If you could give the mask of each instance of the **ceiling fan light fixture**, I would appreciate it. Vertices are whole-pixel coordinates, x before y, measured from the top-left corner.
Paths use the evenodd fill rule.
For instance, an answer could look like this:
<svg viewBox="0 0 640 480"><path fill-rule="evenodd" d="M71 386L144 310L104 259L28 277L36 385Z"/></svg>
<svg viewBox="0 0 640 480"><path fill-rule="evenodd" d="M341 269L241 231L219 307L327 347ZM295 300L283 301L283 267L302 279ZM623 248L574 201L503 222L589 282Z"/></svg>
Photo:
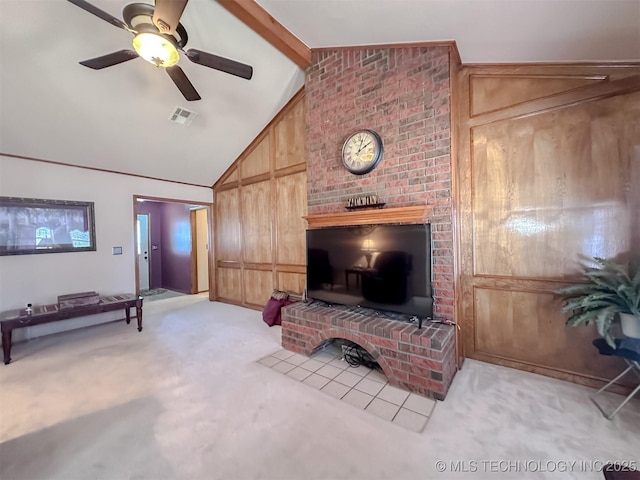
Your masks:
<svg viewBox="0 0 640 480"><path fill-rule="evenodd" d="M155 0L154 4L134 3L128 4L123 8L122 15L124 22L97 7L86 0L67 0L71 3L91 14L116 27L134 34L132 45L134 50L124 49L102 56L79 62L83 66L96 70L116 65L140 57L157 67L162 67L187 101L196 101L202 99L178 63L180 58L179 51L185 54L191 62L248 80L252 78L253 70L252 66L196 49L184 50L188 40L187 32L180 22L180 18L189 0Z"/></svg>
<svg viewBox="0 0 640 480"><path fill-rule="evenodd" d="M153 33L144 32L136 35L133 39L133 47L139 56L158 67L170 67L177 64L179 60L179 53L175 45L167 38L161 35Z"/></svg>

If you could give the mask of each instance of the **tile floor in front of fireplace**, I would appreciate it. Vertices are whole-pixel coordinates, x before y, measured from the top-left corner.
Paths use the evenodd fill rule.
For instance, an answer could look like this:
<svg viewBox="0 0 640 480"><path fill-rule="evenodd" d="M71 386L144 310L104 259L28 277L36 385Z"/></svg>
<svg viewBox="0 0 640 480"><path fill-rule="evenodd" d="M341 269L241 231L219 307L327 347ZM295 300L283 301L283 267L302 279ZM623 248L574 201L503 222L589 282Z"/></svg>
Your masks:
<svg viewBox="0 0 640 480"><path fill-rule="evenodd" d="M389 385L384 374L376 370L362 366L352 367L342 359L341 352L336 349L328 348L309 357L282 349L257 361L261 364L337 399L350 404L397 425L418 433L422 432L436 404L436 401Z"/></svg>

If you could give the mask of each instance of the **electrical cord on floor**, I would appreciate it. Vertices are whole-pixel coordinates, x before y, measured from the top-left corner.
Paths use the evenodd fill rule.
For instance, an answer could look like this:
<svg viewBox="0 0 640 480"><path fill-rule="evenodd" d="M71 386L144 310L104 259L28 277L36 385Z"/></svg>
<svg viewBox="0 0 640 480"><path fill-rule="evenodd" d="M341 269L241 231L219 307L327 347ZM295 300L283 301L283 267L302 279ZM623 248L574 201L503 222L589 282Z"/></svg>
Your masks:
<svg viewBox="0 0 640 480"><path fill-rule="evenodd" d="M358 345L353 345L351 346L343 346L344 350L343 358L352 367L364 366L371 369L381 370L380 366L366 350Z"/></svg>

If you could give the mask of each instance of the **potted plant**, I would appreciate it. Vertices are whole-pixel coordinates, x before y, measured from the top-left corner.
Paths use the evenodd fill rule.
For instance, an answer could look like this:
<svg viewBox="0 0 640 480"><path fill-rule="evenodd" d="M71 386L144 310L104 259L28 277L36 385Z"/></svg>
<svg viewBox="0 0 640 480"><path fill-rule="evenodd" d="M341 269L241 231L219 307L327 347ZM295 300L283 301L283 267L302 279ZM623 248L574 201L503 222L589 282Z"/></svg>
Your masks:
<svg viewBox="0 0 640 480"><path fill-rule="evenodd" d="M572 312L565 325L573 327L582 324L595 323L598 332L607 342L611 346L615 348L614 336L612 332L615 316L618 315L621 321L622 334L640 339L640 256L626 266L620 264L610 259L594 258L599 267L586 268L584 274L589 282L571 285L555 291L564 297L563 312Z"/></svg>

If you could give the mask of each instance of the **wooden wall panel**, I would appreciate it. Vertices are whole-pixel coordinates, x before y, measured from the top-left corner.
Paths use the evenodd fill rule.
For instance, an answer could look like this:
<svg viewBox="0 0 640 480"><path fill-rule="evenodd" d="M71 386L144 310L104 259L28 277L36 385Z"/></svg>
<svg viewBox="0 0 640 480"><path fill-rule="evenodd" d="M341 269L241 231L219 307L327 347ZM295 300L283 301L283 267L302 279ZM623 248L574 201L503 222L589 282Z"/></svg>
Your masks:
<svg viewBox="0 0 640 480"><path fill-rule="evenodd" d="M244 262L261 263L271 263L273 259L272 232L273 204L271 196L271 181L264 181L244 186L241 190L242 211L243 257Z"/></svg>
<svg viewBox="0 0 640 480"><path fill-rule="evenodd" d="M240 303L242 300L242 271L238 268L224 268L218 267L217 272L217 295L220 300L224 300L231 301L235 303Z"/></svg>
<svg viewBox="0 0 640 480"><path fill-rule="evenodd" d="M474 298L476 318L476 352L497 358L518 359L525 363L590 376L594 371L598 371L606 377L613 378L623 369L624 362L619 359L603 358L590 343L596 336L594 331L586 328L569 331L564 327L564 319L558 299L553 294L522 291L476 288L474 292Z"/></svg>
<svg viewBox="0 0 640 480"><path fill-rule="evenodd" d="M640 64L624 65L517 65L464 67L457 79L459 102L456 144L458 152L456 178L457 229L459 237L459 315L466 356L595 386L611 378L622 365L617 360L601 357L591 344L596 329L588 327L566 328L560 300L553 292L577 278L585 259L593 256L626 258L640 253L639 177L640 115Z"/></svg>
<svg viewBox="0 0 640 480"><path fill-rule="evenodd" d="M275 148L275 164L276 170L294 165L305 163L304 137L305 131L304 102L298 102L274 128Z"/></svg>
<svg viewBox="0 0 640 480"><path fill-rule="evenodd" d="M241 257L240 207L239 194L238 189L216 192L216 199L215 203L216 213L216 229L215 233L216 243L216 258L221 261L239 261Z"/></svg>
<svg viewBox="0 0 640 480"><path fill-rule="evenodd" d="M506 120L472 128L472 173L473 205L476 267L475 274L529 277L562 277L577 273L576 251L588 256L613 257L631 249L631 225L633 214L627 198L634 142L640 145L640 136L618 147L618 138L640 103L640 92L539 114L533 118ZM488 244L495 245L492 249L484 248Z"/></svg>
<svg viewBox="0 0 640 480"><path fill-rule="evenodd" d="M302 89L284 108L225 173L214 187L216 198L216 295L219 300L261 310L275 287L301 296L305 287L306 255L305 223L303 218L306 214L306 165L304 155L304 93Z"/></svg>
<svg viewBox="0 0 640 480"><path fill-rule="evenodd" d="M498 110L529 101L540 99L586 87L605 80L607 76L601 75L537 75L509 74L502 76L498 74L485 76L481 75L472 75L470 81L471 116Z"/></svg>
<svg viewBox="0 0 640 480"><path fill-rule="evenodd" d="M278 284L277 288L281 290L294 293L298 295L302 295L304 291L306 284L306 275L302 273L278 272Z"/></svg>
<svg viewBox="0 0 640 480"><path fill-rule="evenodd" d="M224 185L230 184L238 181L238 168L233 168L232 171L227 174L222 183Z"/></svg>
<svg viewBox="0 0 640 480"><path fill-rule="evenodd" d="M240 177L244 179L269 172L270 166L270 135L267 134L255 147L247 156L240 161Z"/></svg>
<svg viewBox="0 0 640 480"><path fill-rule="evenodd" d="M245 287L245 302L250 305L260 307L264 306L268 300L274 288L272 271L256 270L245 269L243 279Z"/></svg>
<svg viewBox="0 0 640 480"><path fill-rule="evenodd" d="M303 217L306 216L306 172L281 177L276 179L276 212L277 252L276 258L278 263L302 265L306 264L306 243L300 242L300 238L305 238L306 223Z"/></svg>
<svg viewBox="0 0 640 480"><path fill-rule="evenodd" d="M629 200L630 210L637 213L632 216L632 222L631 231L632 229L631 242L632 245L640 245L640 212L640 188L637 187L640 185L640 149L636 144L632 150L631 166L631 172L629 180L629 184L634 187L626 189ZM630 119L625 125L626 132L623 138L627 139L640 137L640 122ZM636 105L635 119L640 118L640 105ZM628 146L626 150L631 150Z"/></svg>

